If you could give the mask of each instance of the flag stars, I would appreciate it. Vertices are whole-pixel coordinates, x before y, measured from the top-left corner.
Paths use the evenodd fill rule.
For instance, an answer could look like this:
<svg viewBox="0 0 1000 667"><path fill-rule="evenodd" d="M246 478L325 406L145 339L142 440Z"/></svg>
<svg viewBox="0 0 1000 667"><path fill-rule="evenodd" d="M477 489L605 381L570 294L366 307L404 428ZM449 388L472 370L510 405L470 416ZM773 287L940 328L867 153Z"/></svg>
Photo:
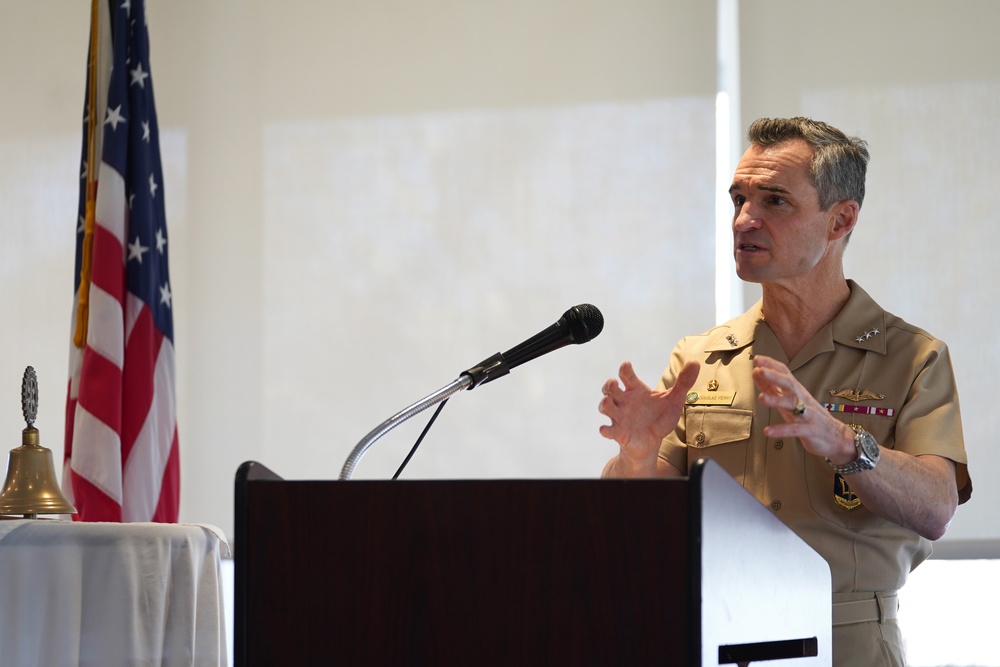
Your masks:
<svg viewBox="0 0 1000 667"><path fill-rule="evenodd" d="M149 247L142 246L139 236L137 236L133 242L128 244L128 261L135 259L140 265L142 262L143 254L149 251Z"/></svg>
<svg viewBox="0 0 1000 667"><path fill-rule="evenodd" d="M169 283L165 283L159 288L160 294L160 304L164 305L168 308L172 308L172 294L170 290Z"/></svg>
<svg viewBox="0 0 1000 667"><path fill-rule="evenodd" d="M145 81L150 75L149 73L144 71L141 62L139 62L136 68L130 70L131 76L131 85L139 84L140 88L144 88Z"/></svg>
<svg viewBox="0 0 1000 667"><path fill-rule="evenodd" d="M121 115L121 105L119 105L113 109L107 109L107 113L105 121L105 125L110 124L113 131L116 131L119 123L124 123L127 119Z"/></svg>
<svg viewBox="0 0 1000 667"><path fill-rule="evenodd" d="M153 133L159 134L152 97L153 82L142 18L145 20L147 0L102 0L93 4L100 7L101 22L113 31L114 43L101 44L115 65L101 57L99 67L88 73L88 84L98 77L103 84L87 92L82 132L84 147L77 160L80 207L78 229L89 237L96 225L94 199L98 171L109 178L100 179L100 231L106 225L109 233L98 231L94 243L116 243L113 238L117 234L117 252L94 252L92 286L95 291L103 287L116 296L96 304L111 307L108 318L100 324L93 318L103 315L91 301L89 330L78 331L90 347L84 349L118 349L116 346L127 333L129 337L129 352L120 357L114 394L130 395L155 381L172 390L175 372L172 356L169 359L162 351L174 337L173 294L168 262L164 177L158 146L153 145ZM84 494L88 501L80 517L90 521L126 517L148 520L153 510L166 521L177 521L177 499L163 499L156 495L161 487L176 486L177 466L169 461L157 471L143 472L135 494L103 491L117 486L111 482L122 471L88 468L86 446L73 446L74 456L66 462L72 470L85 476L95 473L111 485L90 485ZM122 417L106 428L109 441L130 442L123 430L131 420L142 425L167 413L169 419L148 438L138 440L131 454L156 456L176 445L173 392L156 391L151 404L136 405L138 412L120 415ZM111 390L85 366L82 372L71 372L82 405L101 400ZM67 444L86 445L87 431L67 429ZM134 309L143 308L151 321L141 327L128 324L133 321ZM82 236L76 237L77 250L82 252ZM79 317L81 327L88 318Z"/></svg>

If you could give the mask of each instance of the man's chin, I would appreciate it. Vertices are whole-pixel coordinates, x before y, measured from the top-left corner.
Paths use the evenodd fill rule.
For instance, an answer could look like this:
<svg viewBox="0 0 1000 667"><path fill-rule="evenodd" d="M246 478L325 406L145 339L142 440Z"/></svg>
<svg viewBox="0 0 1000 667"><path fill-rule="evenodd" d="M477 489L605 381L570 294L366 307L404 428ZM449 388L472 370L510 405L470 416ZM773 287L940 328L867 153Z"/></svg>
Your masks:
<svg viewBox="0 0 1000 667"><path fill-rule="evenodd" d="M752 267L736 265L736 273L739 278L745 282L752 283L760 283L764 281L763 271L755 271Z"/></svg>

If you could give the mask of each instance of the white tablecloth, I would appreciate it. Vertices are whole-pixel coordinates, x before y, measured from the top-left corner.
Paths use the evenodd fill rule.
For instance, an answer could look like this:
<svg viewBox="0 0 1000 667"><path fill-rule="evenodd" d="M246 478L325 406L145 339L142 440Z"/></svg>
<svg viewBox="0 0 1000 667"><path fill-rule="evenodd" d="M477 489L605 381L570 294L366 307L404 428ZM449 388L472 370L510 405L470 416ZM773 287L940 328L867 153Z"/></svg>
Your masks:
<svg viewBox="0 0 1000 667"><path fill-rule="evenodd" d="M190 665L214 667L227 664L221 558L228 555L228 545L219 530L207 525L86 523L44 520L0 520L0 666L11 667Z"/></svg>

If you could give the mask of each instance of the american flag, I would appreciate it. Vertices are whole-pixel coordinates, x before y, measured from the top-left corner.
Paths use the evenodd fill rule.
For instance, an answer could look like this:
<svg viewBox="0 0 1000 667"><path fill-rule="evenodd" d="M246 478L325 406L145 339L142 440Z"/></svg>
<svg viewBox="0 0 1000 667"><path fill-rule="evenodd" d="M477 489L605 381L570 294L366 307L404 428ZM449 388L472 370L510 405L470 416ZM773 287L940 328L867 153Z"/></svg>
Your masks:
<svg viewBox="0 0 1000 667"><path fill-rule="evenodd" d="M176 415L172 299L168 270L168 245L158 133L151 76L144 0L93 0L91 38L84 126L83 157L76 249L76 287L66 413L64 492L78 510L76 518L86 521L177 521L179 500L179 460Z"/></svg>

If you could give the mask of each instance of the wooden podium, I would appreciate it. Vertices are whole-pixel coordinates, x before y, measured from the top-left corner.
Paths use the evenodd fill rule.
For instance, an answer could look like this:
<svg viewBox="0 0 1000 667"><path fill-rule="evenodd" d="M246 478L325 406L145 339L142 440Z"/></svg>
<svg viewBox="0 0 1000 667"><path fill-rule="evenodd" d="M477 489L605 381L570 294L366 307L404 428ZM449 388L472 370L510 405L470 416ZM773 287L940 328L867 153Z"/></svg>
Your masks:
<svg viewBox="0 0 1000 667"><path fill-rule="evenodd" d="M257 462L243 463L235 480L235 666L262 665L739 665L768 660L780 665L831 665L831 592L829 567L822 559L713 462L700 460L688 478L651 480L286 481Z"/></svg>

